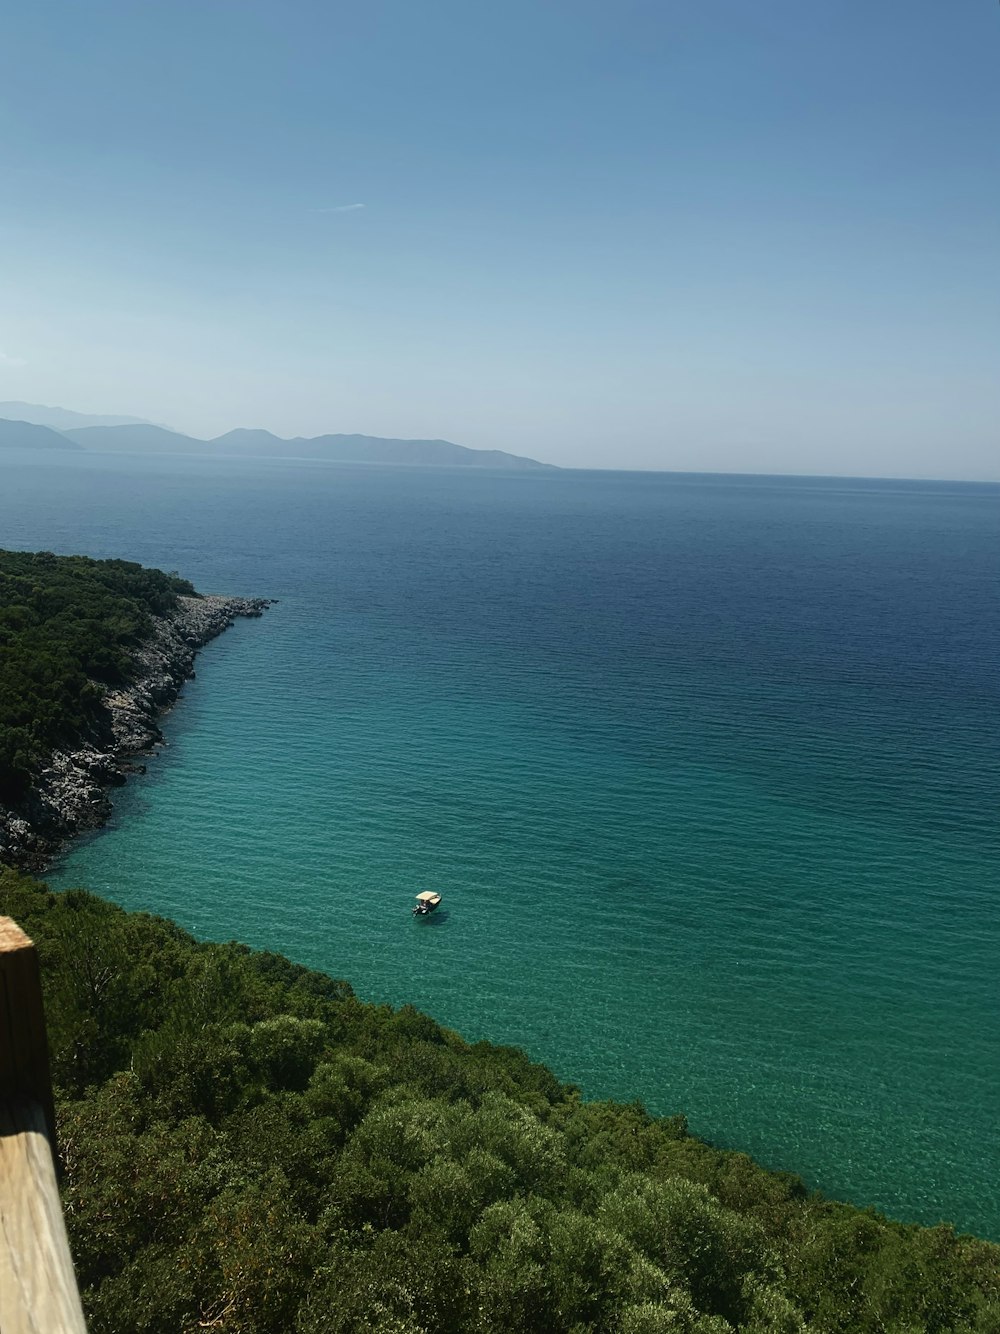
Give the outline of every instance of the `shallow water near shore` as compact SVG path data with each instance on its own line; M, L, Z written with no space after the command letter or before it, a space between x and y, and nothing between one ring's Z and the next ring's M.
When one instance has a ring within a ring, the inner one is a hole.
M109 829L79 844L55 867L54 885L83 884L127 906L166 914L203 937L244 940L349 979L363 999L415 1004L469 1037L518 1044L593 1097L641 1098L657 1112L686 1111L697 1134L804 1175L809 1184L910 1221L953 1220L960 1228L1000 1239L1000 683L1000 487L949 484L584 473L494 474L231 460L94 457L66 460L8 457L0 465L0 545L131 558L183 573L204 591L280 597L261 621L241 622L199 654L198 675L164 724L170 745L119 795ZM441 889L443 909L421 922L408 914L413 892Z

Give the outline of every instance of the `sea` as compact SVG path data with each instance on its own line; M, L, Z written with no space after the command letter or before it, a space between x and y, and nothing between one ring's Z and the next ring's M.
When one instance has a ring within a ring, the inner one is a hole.
M808 1186L903 1219L1000 1237L1000 486L951 483L583 471L416 470L303 461L6 454L0 459L0 546L131 559L186 575L203 591L279 598L261 620L241 621L199 655L196 676L164 723L168 744L116 798L110 826L76 845L52 868L55 887L83 885L127 907L167 915L206 940L238 939L348 980L365 1001L415 1005L470 1039L518 1045L591 1098L639 1099L655 1113L685 1113L695 1134L802 1176ZM412 895L428 888L444 894L436 915L412 918Z

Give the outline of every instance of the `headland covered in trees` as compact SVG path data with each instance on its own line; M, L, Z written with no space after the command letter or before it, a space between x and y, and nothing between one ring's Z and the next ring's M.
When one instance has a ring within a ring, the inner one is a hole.
M104 823L111 809L106 789L121 784L136 766L133 758L163 741L157 716L175 701L185 680L191 678L196 650L232 624L235 616L260 616L269 599L198 595L188 581L125 561L0 550L0 862L39 868L66 837Z
M473 1330L720 1334L726 1331L995 1331L1000 1329L1000 1247L940 1228L920 1228L810 1194L796 1177L766 1171L741 1154L717 1150L688 1134L682 1117L652 1118L640 1106L588 1101L517 1050L464 1040L417 1011L361 1003L347 984L245 946L200 943L166 920L127 912L80 890L55 895L12 865L33 866L83 822L32 831L0 852L0 914L12 916L35 939L41 956L60 1131L67 1224L90 1328L98 1332L216 1329L249 1334L378 1331L412 1334ZM199 643L265 603L199 599L186 581L130 564L5 552L0 561L0 767L8 828L31 815L61 754L111 756L86 775L103 801L109 771L121 782L130 754L157 737L156 712L174 699Z

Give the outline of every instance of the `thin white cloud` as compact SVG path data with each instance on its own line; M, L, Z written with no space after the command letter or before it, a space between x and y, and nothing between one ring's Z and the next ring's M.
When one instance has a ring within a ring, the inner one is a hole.
M20 368L27 365L26 359L9 355L0 349L0 368Z
M309 209L310 212L324 214L333 214L346 213L364 209L367 206L363 203L352 203L343 205L331 207Z

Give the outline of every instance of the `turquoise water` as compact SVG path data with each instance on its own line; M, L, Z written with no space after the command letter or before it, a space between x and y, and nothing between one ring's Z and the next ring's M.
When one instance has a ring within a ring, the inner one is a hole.
M582 473L510 474L426 473L327 465L98 457L3 463L0 545L129 557L184 573L203 589L280 597L263 621L241 623L201 654L197 677L165 724L170 746L118 798L112 827L73 849L52 878L171 916L204 937L241 939L348 978L364 999L415 1004L466 1035L519 1044L592 1096L640 1097L655 1111L685 1111L697 1133L803 1175L810 1184L908 1220L939 1221L1000 1239L1000 681L1000 489L982 486ZM422 923L409 918L409 896L427 886L444 891L443 909Z

